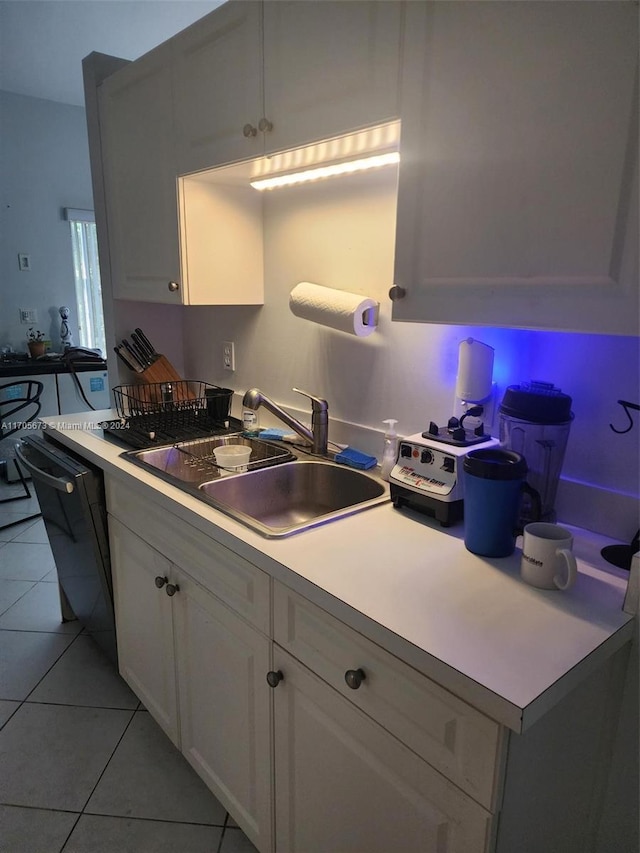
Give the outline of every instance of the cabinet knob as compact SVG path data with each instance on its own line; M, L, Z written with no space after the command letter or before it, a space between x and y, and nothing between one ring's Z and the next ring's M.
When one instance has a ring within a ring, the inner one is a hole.
M262 117L259 122L258 129L262 132L271 132L273 129L273 124L266 117Z
M348 686L352 689L357 689L361 686L362 682L366 677L365 673L360 667L356 670L347 670L345 673L345 680Z
M243 134L245 138L249 138L257 136L257 130L254 126L248 123L243 126Z
M283 679L283 673L279 670L277 671L269 671L266 676L267 681L270 687L275 688Z
M169 281L168 286L169 291L173 293L174 292L178 291L180 286L177 282L173 281Z
M158 589L161 589L168 582L168 578L160 576L156 576L155 579L155 584Z
M397 285L393 285L390 289L388 294L391 301L397 301L403 299L406 295L406 289Z
M170 597L174 596L179 590L180 589L178 584L174 584L168 583L166 586L166 594Z

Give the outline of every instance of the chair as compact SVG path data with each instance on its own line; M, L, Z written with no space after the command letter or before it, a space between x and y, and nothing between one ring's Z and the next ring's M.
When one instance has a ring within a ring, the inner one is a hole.
M27 380L23 379L5 384L0 386L0 442L24 429L25 424L33 422L38 415L41 409L40 397L44 388L43 382L35 380ZM12 445L3 449L3 456L13 459L24 493L16 496L0 499L0 504L31 498L31 493L23 473L15 457ZM18 524L40 517L41 513L40 512L0 525L0 531ZM29 408L28 416L24 416L19 420L15 419L15 415Z

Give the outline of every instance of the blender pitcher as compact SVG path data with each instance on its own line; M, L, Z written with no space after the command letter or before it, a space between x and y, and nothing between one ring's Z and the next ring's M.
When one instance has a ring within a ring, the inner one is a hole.
M520 453L526 458L529 469L528 481L541 497L541 520L554 522L557 518L554 507L560 475L573 414L571 410L571 397L563 393L551 383L531 382L508 387L499 409L499 439L502 447ZM522 513L524 523L534 520L532 506L525 504Z

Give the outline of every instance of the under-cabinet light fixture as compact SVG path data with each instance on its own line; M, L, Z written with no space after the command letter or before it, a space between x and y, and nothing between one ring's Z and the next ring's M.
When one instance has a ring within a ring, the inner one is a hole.
M399 152L389 152L382 154L334 164L282 175L277 175L250 181L250 185L255 189L260 191L328 178L381 167L398 164L400 159Z

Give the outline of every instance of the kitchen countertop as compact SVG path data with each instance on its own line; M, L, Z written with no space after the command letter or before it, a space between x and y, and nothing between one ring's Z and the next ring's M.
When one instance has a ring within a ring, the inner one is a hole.
M481 558L464 549L462 524L444 531L435 521L412 511L394 509L390 502L284 539L266 539L223 514L120 457L124 448L104 439L96 424L115 415L107 411L43 419L61 442L166 509L228 547L311 600L513 731L523 732L633 636L633 618L621 610L629 574L605 563L599 550L612 539L567 525L573 531L579 572L576 584L566 592L541 590L528 586L519 577L520 548L510 558ZM74 420L83 426L70 429Z

